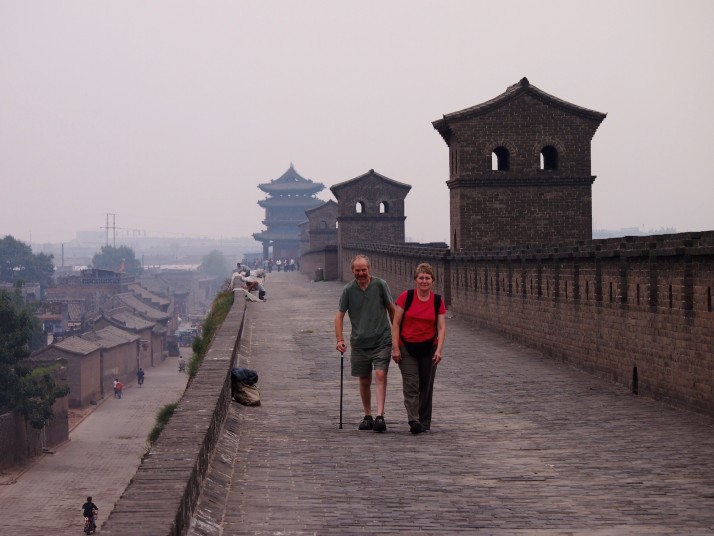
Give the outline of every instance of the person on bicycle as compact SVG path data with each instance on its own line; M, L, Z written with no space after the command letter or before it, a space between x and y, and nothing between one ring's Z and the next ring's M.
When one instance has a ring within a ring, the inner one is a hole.
M90 495L82 506L83 512L83 516L90 519L91 526L93 531L96 530L96 525L95 520L96 512L98 511L98 507L93 502Z

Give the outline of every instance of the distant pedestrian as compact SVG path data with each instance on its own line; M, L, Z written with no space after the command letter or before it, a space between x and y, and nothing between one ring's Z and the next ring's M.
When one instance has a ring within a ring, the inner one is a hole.
M137 370L137 377L138 383L140 387L143 385L144 381L144 376L145 374L142 368L139 368L138 372Z
M117 386L119 382L118 378L115 378L114 382L113 380L114 398L118 398L118 393Z
M122 384L118 379L116 385L117 398L121 399L122 397L122 392L123 386Z

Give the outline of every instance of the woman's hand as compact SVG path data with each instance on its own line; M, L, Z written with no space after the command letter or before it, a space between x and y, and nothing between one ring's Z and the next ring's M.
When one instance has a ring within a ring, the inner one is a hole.
M401 355L399 347L392 349L392 358L397 364L399 363L401 359Z
M434 354L432 359L433 363L435 366L439 364L441 362L442 358L441 351L437 349Z

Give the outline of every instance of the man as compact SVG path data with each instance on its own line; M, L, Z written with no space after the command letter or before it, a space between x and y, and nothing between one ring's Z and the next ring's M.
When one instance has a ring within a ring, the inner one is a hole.
M343 326L344 316L348 311L352 328L350 340L351 352L351 375L359 378L359 390L365 416L359 426L359 430L373 430L380 433L386 430L386 423L383 416L385 404L387 384L387 375L391 354L391 322L395 309L388 285L384 280L370 276L370 261L365 255L356 255L350 266L355 279L343 288L335 320L336 347L339 352L344 353L346 346L343 336ZM376 383L377 416L373 420L371 408L371 386L373 369Z
M142 386L144 382L144 378L145 374L142 368L139 368L138 372L137 370L137 375L138 383L140 387Z
M91 495L90 497L87 497L87 501L82 505L83 516L90 519L90 526L93 533L96 529L96 512L98 511L98 507L93 503Z
M248 292L250 292L254 290L258 291L258 296L259 300L264 301L267 299L265 298L266 292L264 286L257 279L251 276L251 277L240 276L241 280L241 287Z

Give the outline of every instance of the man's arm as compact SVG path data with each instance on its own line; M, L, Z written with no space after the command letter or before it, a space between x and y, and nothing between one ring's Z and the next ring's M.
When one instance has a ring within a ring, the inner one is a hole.
M399 344L400 338L401 323L404 311L401 307L393 305L394 309L394 313L392 319L391 335L392 337L392 357L396 363L399 363L401 356Z
M387 306L387 311L390 319L390 323L394 322L396 312L396 308L394 303L389 303Z

